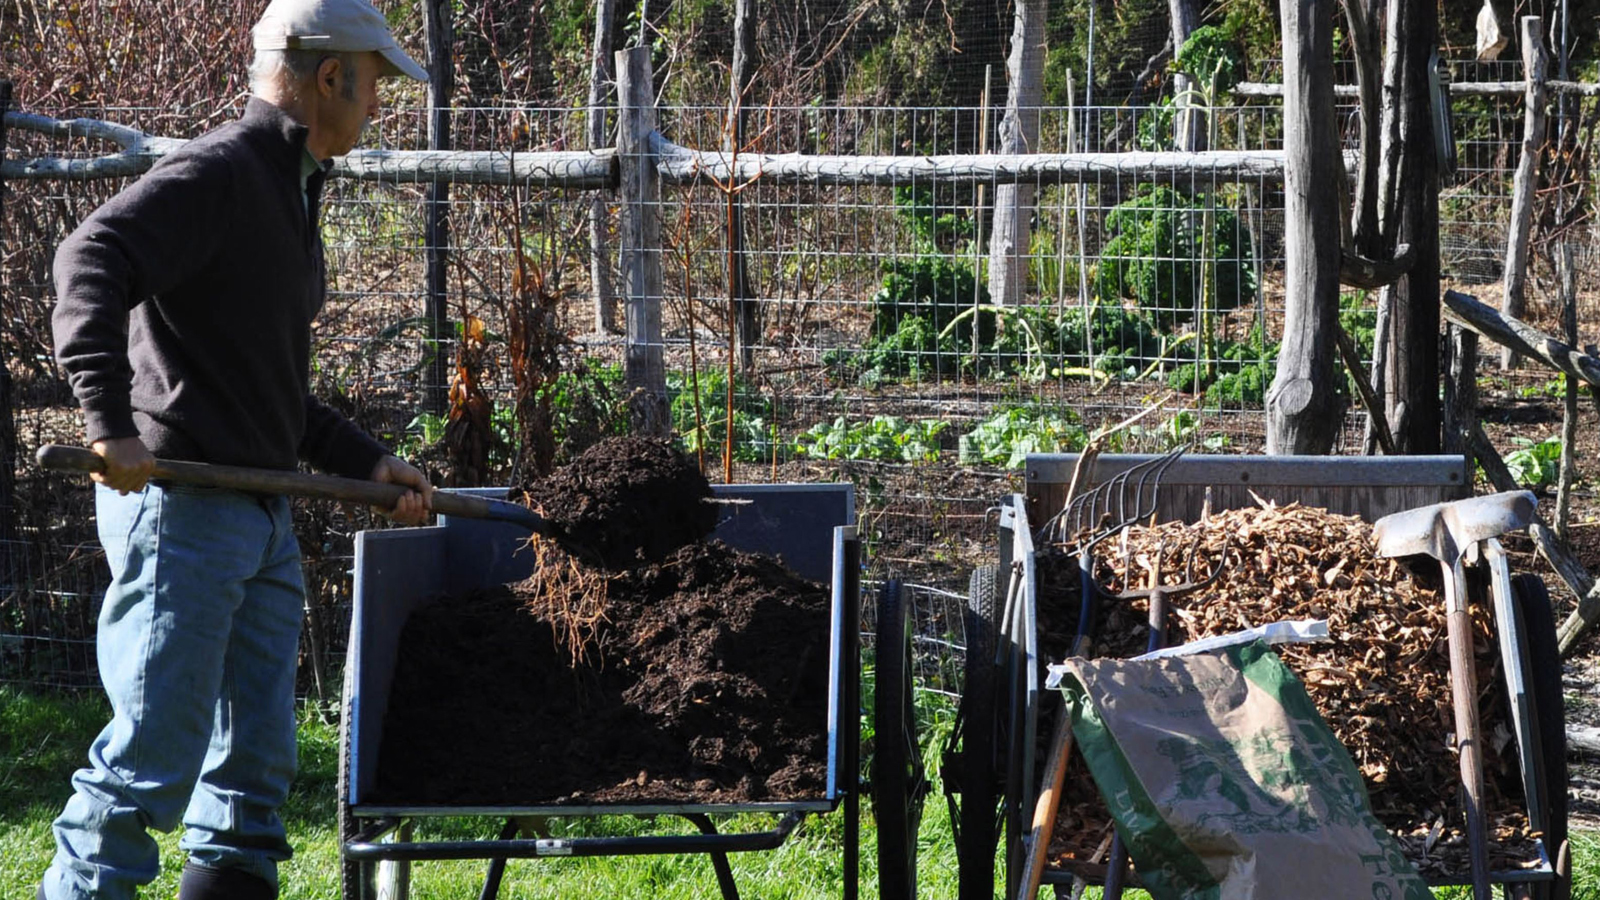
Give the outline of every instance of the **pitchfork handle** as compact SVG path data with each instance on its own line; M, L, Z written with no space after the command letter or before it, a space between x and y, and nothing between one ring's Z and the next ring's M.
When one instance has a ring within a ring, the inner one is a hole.
M383 509L392 509L409 488L398 484L290 471L157 459L152 478L179 484L365 504ZM550 526L543 517L518 504L452 492L435 491L430 504L436 513L461 517L508 521L520 524L539 534L550 534ZM99 455L85 448L51 444L39 447L35 458L41 467L49 470L91 473L104 471L105 461Z

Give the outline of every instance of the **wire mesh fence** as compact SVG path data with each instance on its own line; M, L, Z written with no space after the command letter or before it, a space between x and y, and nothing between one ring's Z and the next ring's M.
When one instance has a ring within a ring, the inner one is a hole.
M672 424L714 477L750 481L852 480L873 571L925 584L928 645L960 647L958 601L969 571L992 555L988 508L1018 488L1025 453L1075 449L1092 429L1159 408L1120 436L1119 451L1154 451L1189 442L1211 451L1256 452L1264 445L1263 403L1283 313L1283 196L1274 177L1161 174L1131 166L1074 182L1022 184L1034 199L1017 262L1028 280L1020 303L1001 306L986 291L996 183L959 186L933 178L895 187L711 182L665 187L660 201L663 337ZM323 201L331 294L315 328L314 391L385 442L455 485L520 484L532 475L523 401L542 403L558 462L625 425L624 336L601 327L619 281L619 197L567 188L451 184L443 205L449 225L440 332L428 306L429 185L335 178ZM69 686L93 684L93 622L105 576L92 531L92 500L87 486L43 473L20 461L0 609L0 681ZM4 328L20 447L81 440L81 423L51 356L49 264L56 243L127 179L10 182L2 222ZM999 114L981 109L801 105L746 110L744 154L926 156L981 152ZM1511 176L1520 146L1521 102L1477 98L1455 104L1460 170L1440 199L1445 278L1481 288L1499 279ZM304 688L326 695L344 643L351 537L360 527L382 527L368 512L307 503L297 511L311 594ZM1172 147L1174 109L1161 105L1042 108L1037 152L1128 152ZM486 108L451 111L452 144L461 150L583 150L588 126L584 109ZM1267 102L1207 107L1213 150L1280 149L1281 110ZM664 107L659 130L677 145L711 150L729 140L725 107ZM99 110L93 115L163 136L191 137L228 118L230 110ZM368 144L399 151L426 147L426 110L400 108L381 117ZM12 131L6 157L95 157L103 146ZM554 360L529 387L527 360L512 350L531 322L554 339ZM1343 314L1358 337L1372 299L1351 292ZM1340 450L1359 450L1362 423L1350 413ZM735 207L742 222L742 253L731 256L728 222ZM591 216L605 247L591 260ZM747 273L741 297L729 277L737 264Z

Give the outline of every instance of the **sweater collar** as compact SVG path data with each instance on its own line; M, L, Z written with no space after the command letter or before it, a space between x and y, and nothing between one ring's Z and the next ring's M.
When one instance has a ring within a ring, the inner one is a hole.
M274 156L288 172L292 172L296 181L300 180L301 161L307 153L306 144L309 128L295 119L280 107L253 95L248 101L241 121L246 129L261 136L275 146Z

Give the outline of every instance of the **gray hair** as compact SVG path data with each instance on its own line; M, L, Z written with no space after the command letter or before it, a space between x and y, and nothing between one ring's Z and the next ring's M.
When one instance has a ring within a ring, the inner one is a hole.
M340 88L345 100L353 100L355 95L356 54L351 52L332 52L302 49L280 50L257 49L248 69L249 84L253 93L260 94L275 87L281 88L297 98L301 89L313 77L322 62L331 57L340 60L342 75Z

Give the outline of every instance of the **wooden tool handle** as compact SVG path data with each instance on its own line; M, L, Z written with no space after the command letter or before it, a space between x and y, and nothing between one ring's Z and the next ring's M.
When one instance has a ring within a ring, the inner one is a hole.
M157 459L152 478L180 484L364 504L391 510L409 488L398 484L282 470L275 470ZM431 502L433 512L467 518L495 519L516 522L542 534L549 534L549 526L543 518L518 504L444 491L434 491ZM59 471L100 472L105 468L104 459L89 449L62 445L43 445L35 456L41 468Z
M1475 900L1488 900L1491 895L1487 853L1487 830L1483 808L1484 787L1482 734L1477 712L1477 694L1475 681L1470 615L1465 607L1465 596L1452 596L1447 614L1447 634L1451 667L1454 720L1461 776L1464 788L1470 862ZM1457 583L1451 594L1464 593L1464 585Z
M1021 878L1019 892L1015 900L1034 900L1041 884L1049 845L1058 811L1068 760L1072 745L1072 732L1069 712L1063 703L1053 737L1042 790L1037 800L1028 839L1028 852Z

